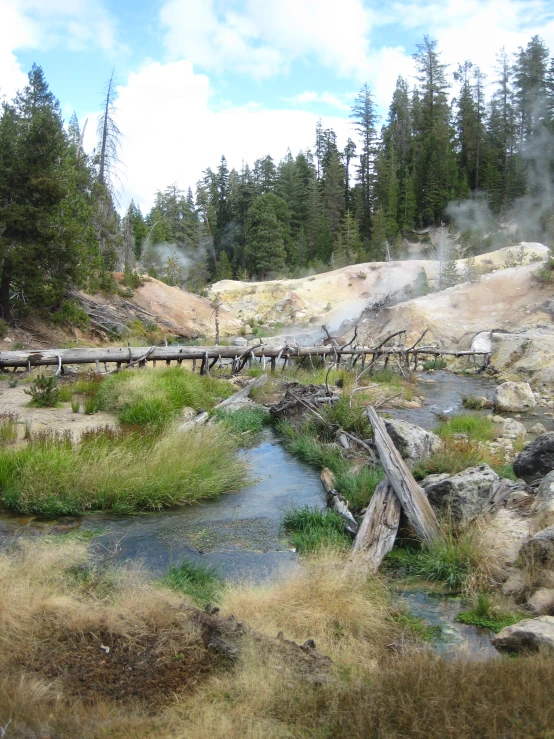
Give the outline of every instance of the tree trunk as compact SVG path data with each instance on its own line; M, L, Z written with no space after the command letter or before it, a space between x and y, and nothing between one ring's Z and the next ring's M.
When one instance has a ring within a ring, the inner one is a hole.
M10 294L10 290L12 274L11 266L5 260L2 270L2 276L0 282L0 317L7 321L9 321L11 317Z
M367 414L373 430L375 444L384 470L408 518L418 537L424 541L429 542L441 537L439 526L433 510L423 489L418 485L392 441L375 409L369 406L367 410Z
M361 568L365 570L367 574L377 571L385 555L392 550L398 530L400 520L401 508L399 501L390 482L385 478L376 488L365 514L353 545L349 566L357 570Z

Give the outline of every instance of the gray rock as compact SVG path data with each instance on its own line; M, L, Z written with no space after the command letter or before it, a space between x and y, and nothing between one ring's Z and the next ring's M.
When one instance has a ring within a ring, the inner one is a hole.
M540 588L545 588L554 589L554 570L544 569L539 574L535 582L536 586Z
M488 465L484 464L463 471L446 479L428 484L426 488L426 492L429 500L432 505L445 513L449 513L454 523L461 524L469 523L473 518L481 513L485 504L492 493L494 487L501 479Z
M550 472L554 470L554 431L543 434L527 444L514 461L513 469L517 477L522 479L529 483L543 477Z
M536 493L532 511L535 513L541 514L554 512L554 471L547 474L541 481Z
M525 382L518 382L508 381L498 386L495 391L494 402L495 408L503 412L518 412L527 411L534 408L536 404L536 400L529 384Z
M438 450L442 445L441 439L435 434L415 425L395 419L386 419L385 422L386 429L390 436L394 444L404 459L411 463L415 463L430 456L434 452Z
M549 298L544 301L541 305L541 310L547 313L554 315L554 298Z
M524 542L520 550L520 555L525 562L549 566L554 565L554 525L544 529L528 540Z
M439 473L437 474L433 474L429 475L419 482L420 487L426 489L430 485L440 482L450 478L452 476L448 473Z
M233 338L232 345L235 346L246 347L248 343L245 337L238 337L234 339Z
M502 587L502 592L504 595L513 597L517 596L523 592L527 585L527 580L525 572L521 570L514 570L512 573L504 583Z
M538 422L532 426L529 430L529 433L533 435L541 435L545 433L547 431L545 427L542 423Z
M507 627L502 630L491 640L496 649L500 651L514 652L531 650L535 651L542 647L550 650L554 650L554 617L550 616L542 616L537 618L524 620L512 626Z
M529 598L527 602L529 607L534 615L540 616L547 615L554 615L554 589L550 588L538 588Z

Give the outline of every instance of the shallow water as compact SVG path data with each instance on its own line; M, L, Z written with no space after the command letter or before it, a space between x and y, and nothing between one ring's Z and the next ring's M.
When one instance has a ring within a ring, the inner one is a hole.
M408 587L399 593L397 602L405 607L413 614L423 619L431 626L440 626L440 632L432 643L435 649L440 653L451 656L466 655L474 659L490 659L499 655L490 642L492 634L490 630L460 623L455 620L457 615L463 608L461 599L432 591Z
M120 516L98 513L83 516L52 519L0 513L0 544L7 544L15 536L32 536L73 531L100 533L93 539L96 549L118 549L118 561L140 561L154 574L165 574L170 564L179 564L185 559L215 567L226 577L233 579L244 578L258 582L274 577L297 566L297 557L280 533L280 524L283 512L292 506L325 506L325 495L317 472L293 457L282 448L271 431L266 430L257 445L243 452L251 466L255 483L236 492L223 495L216 499L161 512Z

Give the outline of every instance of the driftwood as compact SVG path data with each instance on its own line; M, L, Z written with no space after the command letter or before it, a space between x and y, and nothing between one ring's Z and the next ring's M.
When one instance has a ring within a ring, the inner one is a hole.
M321 473L320 479L327 495L327 502L328 506L338 512L343 520L343 526L346 532L355 537L358 530L358 525L353 515L349 510L347 501L334 489L334 478L333 474L329 469L325 468Z
M177 428L177 431L182 433L190 431L200 426L205 424L209 419L209 413L205 412L200 413L193 419L184 423Z
M376 488L363 518L353 545L350 561L350 565L364 569L368 572L376 572L386 554L392 550L398 530L400 520L401 508L399 501L390 482L385 478Z
M423 489L418 485L392 441L376 411L370 406L366 411L373 430L374 440L382 466L417 536L424 541L429 542L441 537L439 526L436 517Z
M224 400L215 407L218 408L222 408L227 407L241 400L245 399L250 396L252 389L263 386L268 381L268 376L264 374L255 379L243 388L236 392L228 398Z

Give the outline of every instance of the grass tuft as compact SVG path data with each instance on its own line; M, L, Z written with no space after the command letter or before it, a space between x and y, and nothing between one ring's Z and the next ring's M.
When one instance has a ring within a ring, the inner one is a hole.
M17 426L19 418L16 414L8 412L0 414L0 444L9 444L15 442L18 437L18 431Z
M456 474L468 468L486 463L496 470L504 468L504 460L498 456L493 454L480 443L473 439L458 439L446 434L443 447L428 458L422 461L414 468L413 472L415 479L422 479L430 474L447 473Z
M204 606L209 602L217 602L222 590L223 582L215 570L210 567L189 562L184 562L179 566L171 565L168 575L163 579L162 583L173 589L191 597L198 605Z
M225 409L216 410L215 414L215 418L222 422L232 433L240 435L247 434L259 434L270 421L267 411L260 408L242 408L235 411L223 410Z
M284 514L282 523L283 529L296 549L301 553L310 553L322 548L330 548L347 549L351 544L351 539L344 531L342 517L335 511L312 508L305 506L301 508L292 508Z
M515 624L528 616L516 613L502 607L495 606L490 596L485 593L480 593L477 597L474 608L461 612L457 615L456 620L462 623L492 630L496 634L504 628Z

